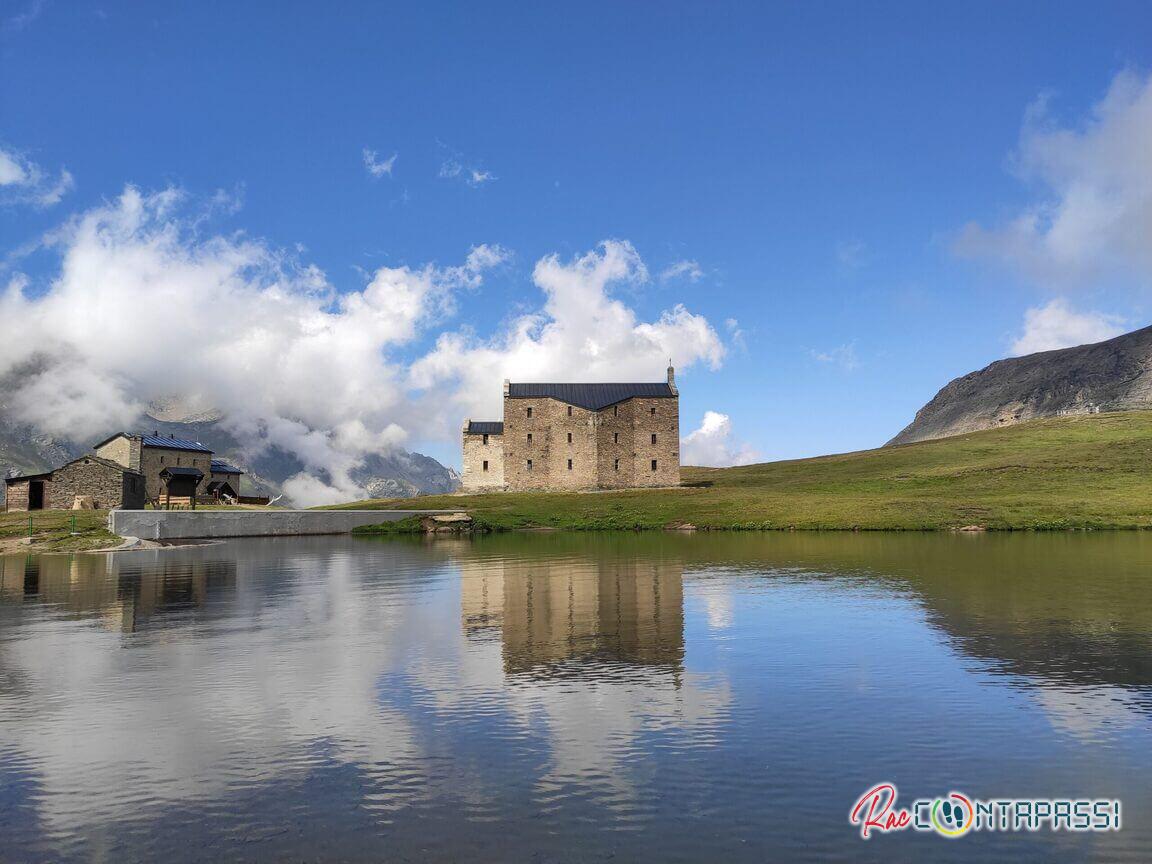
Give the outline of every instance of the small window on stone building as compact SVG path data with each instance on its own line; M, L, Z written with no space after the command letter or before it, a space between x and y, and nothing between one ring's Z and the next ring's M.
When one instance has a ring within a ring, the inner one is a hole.
M483 434L482 439L482 444L486 446L489 444L489 435L487 434Z
M613 433L613 442L618 444L619 443L618 438L619 440L619 436L618 433Z
M177 457L176 461L176 465L179 466L181 465L181 457Z
M527 407L526 417L531 418L532 416L533 411L532 407Z
M484 460L482 464L483 464L483 471L486 472L489 470L489 464L488 460Z
M573 460L568 458L567 463L567 469L572 471L573 467Z
M651 469L654 473L657 469L657 460L653 459L652 461L651 459Z
M651 444L654 445L657 443L657 437L655 433L651 433Z
M614 469L615 471L619 471L619 465L620 461L618 457L614 461Z
M614 404L613 409L613 416L618 416L618 406Z
M567 409L567 414L570 418L573 414L573 410L572 406L568 406Z
M530 458L526 462L526 469L527 471L531 471L533 466L533 462Z
M161 465L165 465L166 463L166 457L162 454L160 458Z
M568 432L570 433L567 433L567 443L571 444L573 440L572 432Z
M653 405L650 409L650 413L653 417L657 411Z
M533 439L533 434L531 433L527 433L527 443L532 443Z

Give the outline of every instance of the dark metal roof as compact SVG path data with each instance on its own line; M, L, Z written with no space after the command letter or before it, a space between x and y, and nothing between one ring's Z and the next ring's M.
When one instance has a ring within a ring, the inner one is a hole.
M5 478L5 483L10 484L27 481L47 479L51 477L51 472L45 472L45 473L17 476L15 477Z
M182 476L202 478L204 475L199 469L185 466L167 466L160 472L160 476L168 475L171 476Z
M244 474L244 471L221 460L211 460L211 471L214 473L237 474Z
M219 480L210 482L207 487L207 492L210 494L214 493L218 490L226 488L230 490L235 494L235 491L231 483L225 480L220 482Z
M469 421L467 430L467 434L477 434L502 435L504 431L504 423L500 421Z
M598 410L632 398L674 398L676 394L668 383L510 383L508 395L512 398L549 398L591 410Z
M87 454L70 461L50 471L38 474L24 475L5 479L7 483L30 480L51 479L54 473L70 465L80 462L92 462L115 470L121 473L140 476L144 475L121 464L92 454Z
M142 435L141 438L143 446L209 453L213 453L211 449L197 442L185 439L172 438L163 436Z

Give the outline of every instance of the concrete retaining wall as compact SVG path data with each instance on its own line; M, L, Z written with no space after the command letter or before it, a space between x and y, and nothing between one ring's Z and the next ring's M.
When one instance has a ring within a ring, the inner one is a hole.
M209 511L115 510L109 513L109 529L117 535L151 540L166 539L188 539L269 536L324 535L349 533L353 528L403 519L410 516L457 512L440 510L314 511L298 511L276 510L262 511L240 510L233 511L213 510Z

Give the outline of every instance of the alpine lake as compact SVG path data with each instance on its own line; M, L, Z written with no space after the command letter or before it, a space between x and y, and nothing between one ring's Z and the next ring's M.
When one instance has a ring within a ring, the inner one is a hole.
M0 557L0 862L381 861L665 862L870 861L1152 861L1152 533L498 533L474 538L354 537L255 539L139 552ZM974 830L954 838L933 830L862 831L849 817L860 796L881 783L898 788L897 808L959 792L972 800L1104 799L1123 803L1120 830Z

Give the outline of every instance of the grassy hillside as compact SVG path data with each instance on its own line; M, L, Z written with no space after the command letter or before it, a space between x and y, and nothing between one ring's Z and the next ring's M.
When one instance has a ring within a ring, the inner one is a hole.
M505 493L439 496L358 502L341 506L355 509L459 508L496 529L547 527L576 530L658 528L679 522L715 529L947 529L976 525L993 529L1135 528L1152 526L1152 412L1129 412L1091 416L1048 419L944 439L848 454L723 469L684 468L684 488L596 493Z

